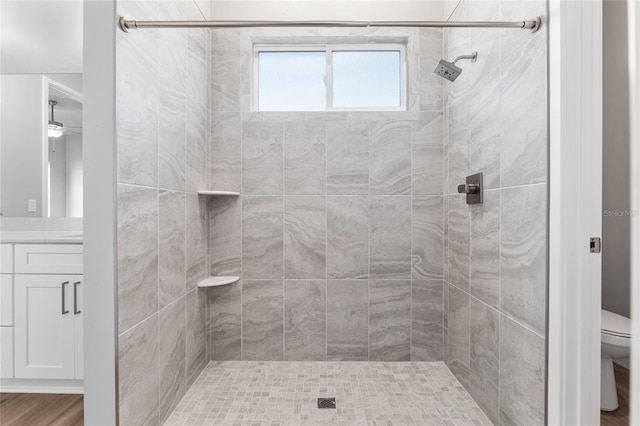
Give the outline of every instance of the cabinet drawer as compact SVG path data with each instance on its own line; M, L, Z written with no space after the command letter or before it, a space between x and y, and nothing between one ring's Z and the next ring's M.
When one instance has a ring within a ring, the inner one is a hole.
M8 274L13 273L13 244L0 244L0 273L4 274Z
M14 249L15 261L15 273L20 274L24 273L35 274L45 273L50 274L81 274L83 270L83 246L80 244L50 244L46 245L32 244L16 244Z
M6 379L7 378L14 378L14 343L13 334L14 330L13 327L0 327L0 378Z
M0 277L0 326L13 326L13 275L1 274Z

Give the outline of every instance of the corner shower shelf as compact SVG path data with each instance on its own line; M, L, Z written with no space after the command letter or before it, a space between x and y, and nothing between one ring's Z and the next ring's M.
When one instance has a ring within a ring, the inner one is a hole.
M198 287L203 288L211 287L215 287L224 285L233 284L241 279L237 276L212 276L198 283Z
M227 191L223 191L203 190L199 190L197 195L210 196L239 196L240 194L239 192Z

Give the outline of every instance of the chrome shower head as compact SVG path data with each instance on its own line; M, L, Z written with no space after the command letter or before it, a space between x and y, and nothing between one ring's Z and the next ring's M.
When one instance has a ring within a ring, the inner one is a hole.
M438 75L452 82L462 73L462 69L454 64L461 59L470 59L472 63L477 61L477 52L473 52L472 54L468 55L463 55L456 58L453 62L449 62L444 60L440 60L433 72Z

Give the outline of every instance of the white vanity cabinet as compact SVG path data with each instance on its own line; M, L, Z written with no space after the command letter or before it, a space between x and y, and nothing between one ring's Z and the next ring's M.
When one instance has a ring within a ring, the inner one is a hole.
M0 360L3 379L13 379L21 388L32 384L40 388L47 388L55 380L55 386L62 386L65 380L83 380L83 305L82 301L83 289L82 262L83 248L82 244L13 244L13 255L12 274L3 274L3 288L5 276L11 279L13 296L11 334L3 327L2 339L12 340L12 375L6 375L9 368L4 357ZM13 384L5 380L1 383L3 388L11 387ZM5 291L2 295L2 307L7 305ZM9 353L3 340L3 355Z

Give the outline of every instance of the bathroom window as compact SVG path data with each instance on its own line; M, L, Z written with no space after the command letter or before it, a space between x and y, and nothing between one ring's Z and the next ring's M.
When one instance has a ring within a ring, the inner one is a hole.
M406 110L406 63L405 48L404 44L376 43L357 45L255 45L254 52L253 109L259 111L337 111L350 110L373 111L389 111Z

